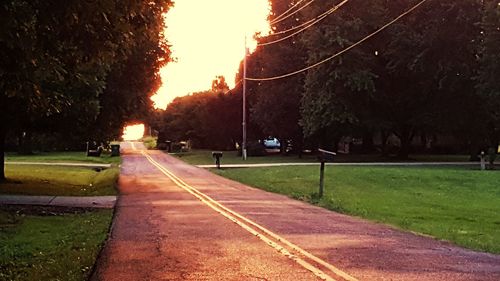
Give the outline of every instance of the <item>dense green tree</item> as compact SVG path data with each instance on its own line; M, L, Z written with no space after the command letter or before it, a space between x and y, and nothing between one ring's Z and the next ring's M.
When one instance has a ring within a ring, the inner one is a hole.
M279 138L284 145L287 140L292 140L301 152L303 137L301 128L299 124L300 114L300 102L303 90L303 84L304 74L288 78L256 82L248 81L250 107L250 121L258 126L266 136L271 136ZM278 41L293 34L298 26L304 23L303 16L300 12L288 17L281 15L295 5L297 1L271 1L272 12L270 17L271 21L272 34L264 37L258 37L258 43L262 45L253 53L249 56L248 61L247 73L248 77L273 77L302 67L305 63L306 53L299 36L292 36L286 40Z
M370 122L362 122L370 117L369 96L375 92L375 85L374 80L376 76L375 69L377 48L372 40L342 56L336 58L318 67L307 72L304 95L302 99L302 117L301 122L306 136L315 138L321 146L328 147L334 146L342 136L352 134L354 127L364 123L367 127ZM360 3L356 1L350 1L316 26L306 31L302 38L308 50L308 64L313 64L349 46L385 22L390 14L382 1L372 1L368 3L363 3L364 9L359 9ZM320 4L315 4L312 14L318 14L326 9Z
M413 137L418 133L429 131L445 133L453 133L458 128L453 124L468 122L469 118L464 114L476 98L474 94L474 77L477 70L477 44L480 31L477 24L480 19L480 2L475 0L463 1L450 1L429 2L388 30L389 42L387 50L382 58L384 68L376 82L376 87L383 95L374 97L374 103L380 107L385 114L381 119L388 121L393 131L401 140L400 157L406 158L409 152L409 147ZM476 114L473 110L466 113L470 115Z
M241 138L241 108L240 106L241 96L231 93L220 93L209 91L194 93L190 95L176 98L159 117L158 127L162 133L162 139L173 141L181 141L190 140L195 148L207 148L223 150L229 150L234 149L235 145Z
M306 135L333 133L327 141L334 141L357 126L376 129L397 135L401 141L400 157L404 158L408 156L410 143L415 135L434 128L452 113L459 112L461 104L449 102L455 100L465 101L471 98L475 65L476 44L479 31L476 25L480 11L479 1L469 1L450 1L428 2L400 21L368 41L345 54L307 73L303 102L302 121ZM350 1L334 17L330 17L318 27L306 33L304 39L308 47L310 63L318 61L333 53L332 50L340 50L350 45L384 24L412 5L415 1L391 1L381 0L368 3L355 1ZM361 3L366 8L360 10Z
M95 119L101 108L102 93L113 87L108 79L109 73L137 66L133 64L126 66L126 62L132 62L136 53L136 61L141 61L141 69L145 70L142 60L146 59L151 64L151 58L144 58L140 55L150 51L139 51L139 46L145 42L144 38L151 35L148 31L148 21L154 21L155 27L170 4L170 1L152 1L146 2L107 0L99 1L73 1L69 2L60 0L42 1L9 0L0 4L0 56L0 119L4 122L0 123L0 163L3 168L4 142L6 133L16 128L29 129L45 124L46 128L61 127L68 129L84 127ZM159 46L159 34L147 41ZM145 74L133 72L134 78L141 77ZM119 105L124 100L117 97L114 102ZM0 179L6 178L1 168ZM167 57L169 53L163 52L162 56Z
M477 89L480 97L483 102L480 108L485 114L482 121L486 127L486 134L489 140L489 145L496 147L500 139L500 49L500 1L485 1L485 10L481 25L483 32L481 50L480 69L478 77L478 84Z

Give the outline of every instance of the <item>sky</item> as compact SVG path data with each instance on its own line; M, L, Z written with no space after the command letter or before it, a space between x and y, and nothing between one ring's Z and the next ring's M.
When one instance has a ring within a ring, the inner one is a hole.
M145 125L143 124L136 124L134 125L129 125L124 128L124 131L122 136L123 140L127 141L128 140L138 140L144 136L145 130Z
M244 54L245 46L245 35L247 35L250 50L255 49L256 44L252 36L257 32L268 33L270 29L267 19L269 12L268 0L176 0L174 6L166 15L166 26L165 35L171 45L172 55L175 61L168 64L161 70L162 86L156 95L152 97L156 107L163 109L177 96L183 96L191 93L210 89L212 81L219 75L224 75L230 88L234 87L235 77Z

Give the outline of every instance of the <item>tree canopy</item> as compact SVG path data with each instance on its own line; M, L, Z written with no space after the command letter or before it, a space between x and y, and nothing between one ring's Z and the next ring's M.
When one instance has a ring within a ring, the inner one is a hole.
M328 1L315 1L307 4L292 0L271 1L271 35L256 35L258 47L247 59L247 96L249 106L249 125L257 135L253 137L273 136L299 144L305 139L310 145L334 148L341 138L348 136L361 139L366 151L374 151L373 143L376 138L383 154L388 152L388 138L397 138L399 145L398 157L407 158L417 137L421 138L421 149L428 149L426 145L439 137L455 139L458 145L447 150L453 152L470 150L472 156L487 142L494 146L499 140L498 112L500 85L498 81L499 50L498 45L499 7L497 1L463 0L428 1L414 6L421 1L407 0L396 1L382 0L371 1L353 0L347 2L337 1L338 7ZM305 68L346 49L406 12L410 12L358 46L319 65L284 78L280 75ZM177 101L183 104L209 104L204 99L215 95L206 93ZM231 99L232 105L226 103L225 108L240 108L242 99ZM177 110L178 104L174 103L166 112ZM225 111L212 111L211 119ZM242 66L236 80L242 79ZM211 87L216 91L217 79ZM209 110L201 105L200 111ZM203 130L192 129L201 134ZM239 88L235 95L241 95Z
M45 130L79 134L82 141L93 131L114 131L133 112L145 113L150 103L148 97L159 86L158 70L161 65L169 60L169 51L163 36L163 15L171 5L171 1L120 1L114 0L92 1L78 1L8 0L0 4L0 55L2 59L0 63L0 117L4 122L0 123L1 163L3 167L3 148L5 135L12 130L31 130L41 127ZM4 178L3 169L0 178Z

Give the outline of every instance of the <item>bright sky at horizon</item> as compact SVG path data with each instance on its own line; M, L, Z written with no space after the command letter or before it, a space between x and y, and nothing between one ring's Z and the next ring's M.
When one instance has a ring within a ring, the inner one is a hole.
M127 141L134 140L138 140L142 138L144 136L145 132L145 125L143 124L132 124L134 125L129 125L124 127L124 131L122 136L123 140Z
M165 33L171 47L175 61L170 63L160 71L162 79L162 86L152 99L157 107L163 109L177 96L183 96L190 93L210 89L212 81L219 75L224 75L230 88L234 87L236 74L244 54L244 39L246 34L248 38L248 45L252 50L257 45L252 36L257 32L268 33L270 28L267 18L269 14L269 5L268 0L214 0L210 1L190 0L177 0L174 6L168 13L166 17L166 28Z

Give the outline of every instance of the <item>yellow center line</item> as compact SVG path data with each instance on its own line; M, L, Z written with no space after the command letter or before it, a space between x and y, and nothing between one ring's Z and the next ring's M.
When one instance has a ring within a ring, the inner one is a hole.
M334 266L308 252L284 238L234 211L224 206L207 195L201 192L178 177L155 160L143 151L141 153L156 167L168 177L177 185L193 195L201 201L219 213L237 224L259 238L266 243L277 250L285 256L293 260L315 274L317 276L324 280L336 280L318 268L291 253L286 249L270 239L266 235L261 234L247 224L249 224L253 226L266 234L289 247L295 251L330 270L330 271L348 281L358 281L358 280Z

